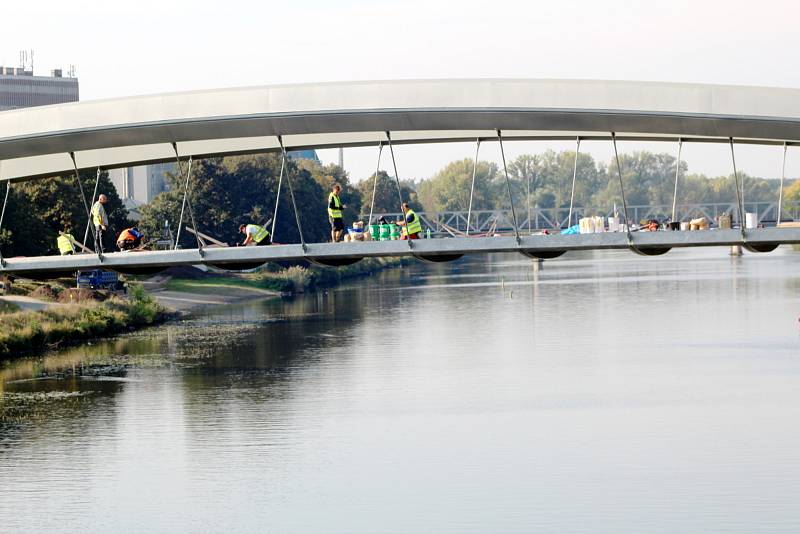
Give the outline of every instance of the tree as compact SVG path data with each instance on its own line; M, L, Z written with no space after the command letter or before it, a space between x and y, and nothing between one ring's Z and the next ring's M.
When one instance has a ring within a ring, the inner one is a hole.
M362 207L360 215L361 220L367 221L372 203L373 188L375 192L374 213L399 213L401 208L397 190L397 184L394 178L390 176L384 171L378 171L377 184L375 180L375 174L359 183L358 188L362 202ZM403 200L408 202L412 209L421 211L424 207L418 202L417 192L412 182L406 181L400 181Z
M451 162L430 179L421 181L418 187L420 200L425 210L434 212L464 210L468 210L474 164L472 159L465 159ZM496 206L497 190L499 186L496 182L498 171L496 164L483 161L479 161L475 175L475 187L472 205L474 210L490 209Z
M273 218L278 191L281 157L273 154L204 159L194 163L189 181L190 202L199 231L231 244L243 239L237 228L242 224L255 223L265 225ZM274 239L282 243L296 243L300 241L289 186L290 179L305 240L310 242L327 240L329 229L327 218L327 195L308 170L301 168L292 160L288 160L281 185ZM179 176L169 176L170 190L159 195L150 203L142 208L141 227L151 235L159 234L166 223L176 232L182 204L184 180ZM181 246L196 247L195 237L183 231L180 240ZM186 226L192 224L188 206L183 221Z
M11 253L27 255L43 255L56 253L56 240L59 231L70 231L78 241L82 241L89 219L86 206L91 207L96 177L96 171L81 171L80 177L85 199L81 199L81 190L74 175L21 182L12 186L13 196L9 196L10 210L15 210L16 214L7 213L8 228L10 235L7 237ZM115 236L130 224L128 213L107 174L104 170L100 175L98 186L98 194L105 194L108 198L108 202L105 206L109 219L108 234ZM90 227L87 246L92 247L92 231Z
M785 213L787 218L793 218L797 216L797 208L800 203L800 180L796 180L784 189L783 198L782 219L784 219L783 213Z

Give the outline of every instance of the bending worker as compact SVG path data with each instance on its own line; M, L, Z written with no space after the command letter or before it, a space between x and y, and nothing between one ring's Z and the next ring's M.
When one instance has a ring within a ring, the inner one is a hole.
M256 246L269 245L271 244L270 232L265 227L254 224L242 224L239 228L240 232L245 234L246 237L241 246L247 246L254 243Z
M59 237L57 239L57 246L59 251L61 255L71 255L75 253L75 249L73 244L74 240L74 236L71 234L69 229L59 233Z
M130 250L138 248L141 244L144 234L135 227L121 231L116 243L120 251Z
M105 194L101 194L92 207L91 211L92 219L95 229L95 250L98 254L104 252L103 243L103 235L107 228L108 224L108 219L104 205L108 200Z
M405 201L402 205L404 216L404 220L397 221L396 224L403 227L402 232L401 240L412 239L419 239L422 232L422 225L419 217L409 206Z
M328 209L329 219L331 226L331 238L333 243L340 241L343 235L344 231L343 215L342 211L344 206L341 202L340 196L341 188L340 184L334 184L333 189L328 198Z

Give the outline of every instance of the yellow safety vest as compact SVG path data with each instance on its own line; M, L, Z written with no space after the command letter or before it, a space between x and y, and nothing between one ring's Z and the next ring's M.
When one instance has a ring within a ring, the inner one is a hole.
M405 216L406 224L403 228L403 235L409 234L422 233L422 227L420 219L412 209L408 209ZM414 219L412 222L408 222L408 217L412 215Z
M107 218L104 207L100 201L96 201L91 210L93 222L94 226L103 226L107 225Z
M341 199L331 191L328 198L328 213L330 217L334 219L338 218L342 218ZM336 208L330 208L331 199L333 199Z
M65 234L60 235L57 239L57 244L60 254L64 255L71 252L74 253L75 251L72 242L74 238L71 234Z
M269 231L265 228L259 225L249 224L246 228L247 234L252 236L254 242L258 243L266 238L270 235Z

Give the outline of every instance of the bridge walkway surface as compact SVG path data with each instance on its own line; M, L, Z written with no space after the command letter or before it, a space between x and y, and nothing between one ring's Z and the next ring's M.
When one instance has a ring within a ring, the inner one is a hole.
M753 252L769 252L781 244L800 244L800 228L785 228L725 229L691 231L672 231L562 235L521 235L518 239L514 236L476 237L461 237L404 241L380 241L275 245L258 247L226 247L161 251L121 252L99 255L91 254L60 256L6 258L0 270L0 274L43 275L98 268L104 268L130 274L153 273L171 266L202 264L229 270L242 270L256 267L271 261L292 261L305 260L324 265L338 266L352 264L365 257L414 257L427 261L437 262L457 259L466 254L519 252L531 257L547 259L557 257L569 251L580 250L613 250L628 249L646 255L659 255L677 247L724 246L740 245Z

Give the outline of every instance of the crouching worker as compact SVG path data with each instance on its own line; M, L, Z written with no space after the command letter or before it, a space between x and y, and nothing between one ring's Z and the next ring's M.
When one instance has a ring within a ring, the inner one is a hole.
M141 244L143 236L143 233L139 231L137 227L133 227L122 231L117 240L117 246L120 251L130 250L138 248Z
M257 246L267 245L271 244L270 232L262 226L254 224L242 224L239 228L240 232L245 234L245 239L241 246L247 246L253 244Z
M67 230L59 233L59 237L57 239L57 245L60 255L71 255L75 253L75 249L73 244L74 240L74 236Z
M404 220L397 221L396 224L402 227L402 233L401 240L412 239L419 239L422 232L422 227L420 219L413 210L409 207L408 203L403 203L402 207L404 215Z

